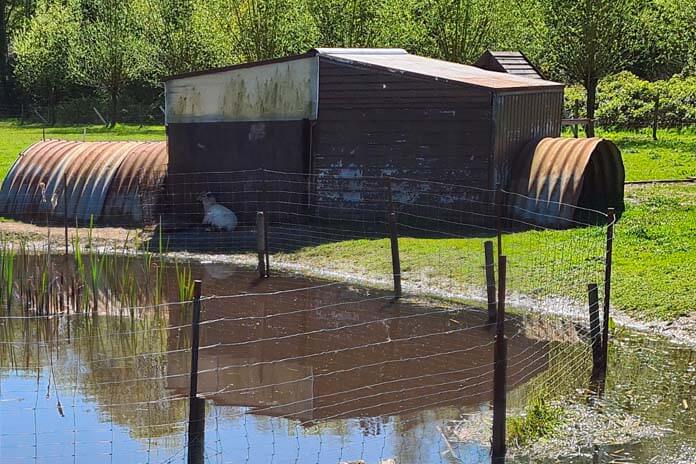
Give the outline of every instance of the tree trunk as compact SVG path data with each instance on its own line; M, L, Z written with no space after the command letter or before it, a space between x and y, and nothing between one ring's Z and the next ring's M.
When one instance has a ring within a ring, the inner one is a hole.
M112 129L116 125L118 117L118 102L119 104L118 92L112 90L110 98L110 119L109 124Z
M0 0L0 88L0 103L9 104L8 73L8 33L6 21L8 19L6 16L7 0Z
M587 104L586 113L589 120L586 129L586 133L587 137L595 137L594 122L595 117L596 97L598 83L598 79L594 78L590 78L586 83L587 99Z

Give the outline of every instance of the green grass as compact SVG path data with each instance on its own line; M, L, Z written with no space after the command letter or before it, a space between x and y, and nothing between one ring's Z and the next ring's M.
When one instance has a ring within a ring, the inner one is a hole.
M610 132L599 130L597 135L612 140L620 148L626 171L626 181L658 180L663 179L683 179L696 176L696 131L686 129L681 131L671 130L659 130L658 135L658 141L652 141L652 130Z
M629 187L626 194L627 209L617 224L614 258L612 305L637 317L668 320L696 311L693 292L696 269L696 184L655 184ZM552 295L569 296L581 302L586 300L586 283L603 282L603 253L605 229L600 226L557 231L529 231L504 236L503 248L508 258L508 287L510 291L540 297ZM468 288L483 288L483 238L449 239L403 238L399 240L403 280L461 293ZM384 239L347 241L305 248L284 257L285 259L377 278L391 275L390 243Z
M20 125L17 121L11 120L0 121L0 178L4 178L19 154L32 144L42 140L44 129L46 139L83 140L83 131L86 129L85 141L116 141L120 140L141 141L156 141L165 139L164 126L118 125L114 128L107 129L103 126L95 125L66 126L46 127L39 125Z

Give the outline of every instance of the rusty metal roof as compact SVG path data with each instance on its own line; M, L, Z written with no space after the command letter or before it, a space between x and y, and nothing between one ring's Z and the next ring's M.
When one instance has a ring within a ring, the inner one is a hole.
M403 49L337 49L333 48L325 49L314 49L319 55L338 61L356 63L388 69L395 72L404 72L442 80L467 84L497 90L515 90L550 87L557 88L564 86L559 83L491 71L472 66L409 54Z
M21 219L36 220L63 218L66 207L69 219L87 222L92 218L96 221L132 224L142 220L142 206L139 200L142 191L156 190L162 185L167 163L167 153L166 142L75 142L56 140L48 140L32 145L20 155L4 180L0 192L0 213Z
M623 212L623 189L625 177L624 167L619 150L611 141L600 138L545 138L537 142L530 143L515 161L511 186L512 193L509 203L514 216L541 226L565 227L573 220L581 209L587 208L603 211L608 207L614 207Z

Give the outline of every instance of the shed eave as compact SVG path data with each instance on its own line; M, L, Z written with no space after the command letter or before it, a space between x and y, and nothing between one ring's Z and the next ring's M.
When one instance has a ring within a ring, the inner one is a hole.
M279 58L242 63L221 67L207 69L172 75L163 78L162 82L166 83L174 80L210 74L220 73L240 69L264 65L287 62L315 56L318 54L315 50L311 50L305 53L287 56Z

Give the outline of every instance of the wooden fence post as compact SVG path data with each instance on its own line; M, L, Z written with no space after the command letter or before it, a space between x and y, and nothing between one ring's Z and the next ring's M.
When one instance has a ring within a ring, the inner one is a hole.
M499 263L503 252L502 247L502 226L503 204L503 193L501 188L499 184L497 184L495 192L495 200L494 198L496 213L496 225L497 247L497 251L498 261Z
M659 118L659 110L660 98L658 93L654 99L653 121L652 122L652 137L654 141L658 140L657 134Z
M488 323L492 323L496 321L496 313L497 309L496 296L496 288L493 249L493 242L489 240L484 242L485 266L486 285L487 291L488 315Z
M602 354L602 375L606 376L608 360L608 347L609 331L610 309L611 286L612 264L612 257L615 219L615 208L608 208L607 215L606 249L605 260L604 290L603 313Z
M577 119L581 118L580 117L580 100L576 99L574 103L574 113L573 117ZM573 130L574 138L578 138L579 134L579 127L577 123L577 121L573 126Z
M396 213L392 211L389 214L389 227L391 247L394 292L396 299L402 296L400 257L398 241L397 219Z
M189 398L188 446L188 464L204 464L204 441L205 419L205 399L197 397L198 359L200 328L201 290L201 280L194 280L194 295L191 334L191 364Z
M502 255L499 260L498 307L494 353L494 377L493 394L494 398L493 411L493 428L491 455L493 464L505 463L506 447L506 381L507 359L507 343L505 335L505 304L506 282L506 256Z
M266 265L266 244L265 221L265 216L263 212L259 211L256 218L257 244L259 277L263 278L267 276Z
M600 326L599 315L598 287L596 283L590 283L588 286L589 312L590 339L592 350L592 365L591 384L597 385L601 382L602 359L603 353Z

